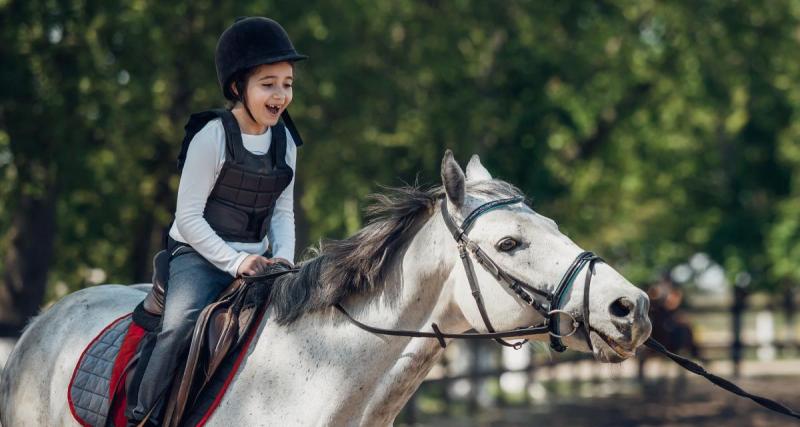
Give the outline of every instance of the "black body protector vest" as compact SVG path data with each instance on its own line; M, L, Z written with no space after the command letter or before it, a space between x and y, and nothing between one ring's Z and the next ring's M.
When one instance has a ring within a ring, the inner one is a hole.
M226 157L213 188L208 198L204 212L204 217L214 231L225 241L253 243L262 241L269 229L273 211L279 196L287 188L293 177L293 171L285 162L287 140L285 126L281 120L272 129L272 140L268 152L262 155L253 154L244 147L238 123L230 110L216 109L192 115L185 127L186 132L181 152L178 159L178 168L182 169L189 143L196 133L212 119L221 118L225 133L226 143Z

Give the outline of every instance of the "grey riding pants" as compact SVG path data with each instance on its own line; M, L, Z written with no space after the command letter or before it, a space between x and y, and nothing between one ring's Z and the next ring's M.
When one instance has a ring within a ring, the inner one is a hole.
M234 279L230 274L219 269L196 252L180 253L172 258L169 264L169 276L165 298L165 305L161 328L139 387L138 401L130 416L138 420L143 419L155 405L166 399L166 394L179 362L178 358L187 350L196 323L202 309L212 302ZM151 419L158 425L161 420L163 404L151 414Z

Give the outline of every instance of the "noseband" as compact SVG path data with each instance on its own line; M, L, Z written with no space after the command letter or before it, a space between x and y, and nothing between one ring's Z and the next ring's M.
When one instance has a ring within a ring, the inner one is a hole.
M379 328L362 323L353 318L339 303L335 307L357 326L370 332L384 335L414 337L436 338L442 347L446 346L445 338L466 339L493 339L502 345L519 349L527 340L510 343L503 338L517 338L540 334L550 334L550 347L555 351L562 352L567 349L561 340L574 334L583 326L587 343L591 352L593 348L589 335L589 291L595 263L603 260L591 252L581 252L567 270L553 293L537 289L512 275L502 268L483 251L478 244L468 238L468 233L476 219L487 212L505 206L523 202L524 198L515 197L487 202L471 212L459 227L447 211L446 198L441 199L441 211L444 222L456 241L468 280L472 294L488 333L443 333L434 322L431 326L434 332L428 332ZM488 316L470 257L471 252L477 262L498 281L504 283L520 300L543 316L545 320L542 325L523 327L508 331L495 331ZM564 297L568 292L578 274L588 264L588 270L584 284L584 293L581 322L563 308ZM572 328L566 333L560 333L560 316L568 316ZM544 302L537 301L537 296L544 298Z

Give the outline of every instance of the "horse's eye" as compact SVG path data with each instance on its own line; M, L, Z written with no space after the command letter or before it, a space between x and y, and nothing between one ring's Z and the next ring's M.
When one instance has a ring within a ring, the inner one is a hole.
M507 236L497 243L496 248L501 251L506 252L511 251L519 245L519 242L513 238Z

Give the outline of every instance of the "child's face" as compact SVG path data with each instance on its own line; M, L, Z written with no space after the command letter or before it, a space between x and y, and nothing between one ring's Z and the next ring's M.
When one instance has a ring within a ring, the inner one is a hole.
M250 77L247 83L246 96L248 107L259 125L267 127L276 125L281 114L292 101L293 67L289 62L280 62L278 63L261 65Z

